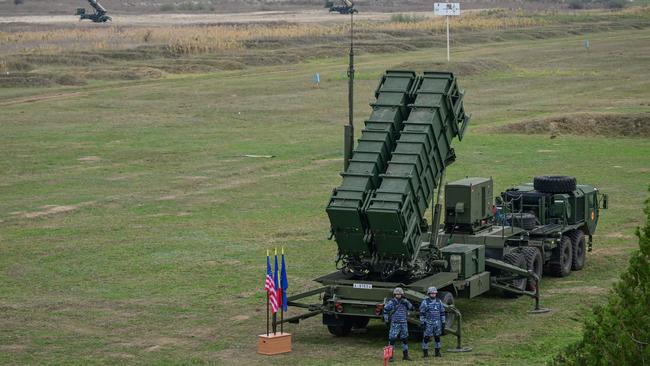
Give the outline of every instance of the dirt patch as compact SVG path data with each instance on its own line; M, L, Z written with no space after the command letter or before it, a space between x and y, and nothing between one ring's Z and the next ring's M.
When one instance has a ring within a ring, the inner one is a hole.
M577 293L593 295L597 295L606 294L609 289L595 286L578 286L576 287L559 288L551 289L545 289L546 293L553 294L573 294Z
M181 338L165 337L147 337L145 336L131 342L126 342L121 344L128 347L133 347L146 350L150 352L159 350L164 347L168 346L175 347L187 345L189 342Z
M576 114L557 116L541 119L533 119L497 127L492 129L494 132L505 133L528 134L548 134L555 136L564 134L568 135L591 136L622 137L629 137L646 138L650 137L650 113L630 114L616 114L612 113L604 114L597 114L582 113Z
M50 95L45 95L21 98L0 102L0 106L4 106L9 105L26 103L42 101L50 100L54 100L67 98L76 97L84 95L83 93L77 92L71 93L65 93Z
M84 156L86 157L81 157L77 159L78 161L87 162L96 162L101 160L101 158L97 156Z
M630 234L626 234L619 232L612 232L614 233L609 233L605 234L605 237L609 238L626 239L633 239L634 237L634 236Z
M91 205L95 203L95 201L91 201L73 205L50 205L40 206L44 210L32 212L15 212L11 214L24 218L36 218L44 216L62 213L68 212L76 210L85 206Z
M8 352L15 351L23 351L27 349L28 348L26 345L14 344L8 344L4 345L0 345L0 350Z
M242 321L247 320L251 317L250 316L244 315L236 315L238 316L234 316L232 319L236 321Z

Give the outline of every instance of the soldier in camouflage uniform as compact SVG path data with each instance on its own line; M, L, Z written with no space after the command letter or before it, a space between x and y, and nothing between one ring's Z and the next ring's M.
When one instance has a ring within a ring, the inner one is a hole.
M437 298L437 291L436 287L429 287L427 290L428 297L422 301L419 308L420 314L420 319L422 326L425 330L422 345L424 357L428 357L428 343L433 335L435 342L435 357L441 357L440 349L441 345L440 341L440 337L443 333L446 325L445 322L445 309L441 300Z
M398 337L402 340L403 360L410 360L408 353L408 335L409 337L407 319L408 311L413 309L413 305L404 296L404 292L402 288L396 287L393 292L394 298L387 302L387 303L384 307L384 319L387 324L390 320L389 343L393 348ZM392 362L393 358L391 357L390 361Z

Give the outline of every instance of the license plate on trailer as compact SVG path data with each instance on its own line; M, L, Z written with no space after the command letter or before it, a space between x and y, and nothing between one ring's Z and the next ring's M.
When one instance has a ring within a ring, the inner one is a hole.
M353 288L362 289L372 289L372 284L357 283L353 283Z

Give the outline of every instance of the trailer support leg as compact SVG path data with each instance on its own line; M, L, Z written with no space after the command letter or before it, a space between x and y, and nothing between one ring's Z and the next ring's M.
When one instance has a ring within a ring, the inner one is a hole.
M533 314L537 314L550 312L550 308L541 308L539 303L540 295L540 278L534 273L530 273L532 274L535 281L535 292L533 297L535 302L535 306L533 310L528 311L528 313Z
M456 348L447 349L447 352L458 353L469 352L473 349L470 347L462 347L462 314L454 307L447 307L454 312L457 319L457 328L449 333L456 335Z

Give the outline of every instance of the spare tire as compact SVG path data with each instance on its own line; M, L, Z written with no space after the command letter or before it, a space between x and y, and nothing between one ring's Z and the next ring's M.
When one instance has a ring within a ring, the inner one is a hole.
M538 176L533 178L535 179L533 184L535 189L540 192L551 193L567 193L575 191L577 183L575 177L563 176Z
M513 213L509 218L512 226L519 227L525 230L530 230L534 229L537 224L537 219L535 215L531 213Z

